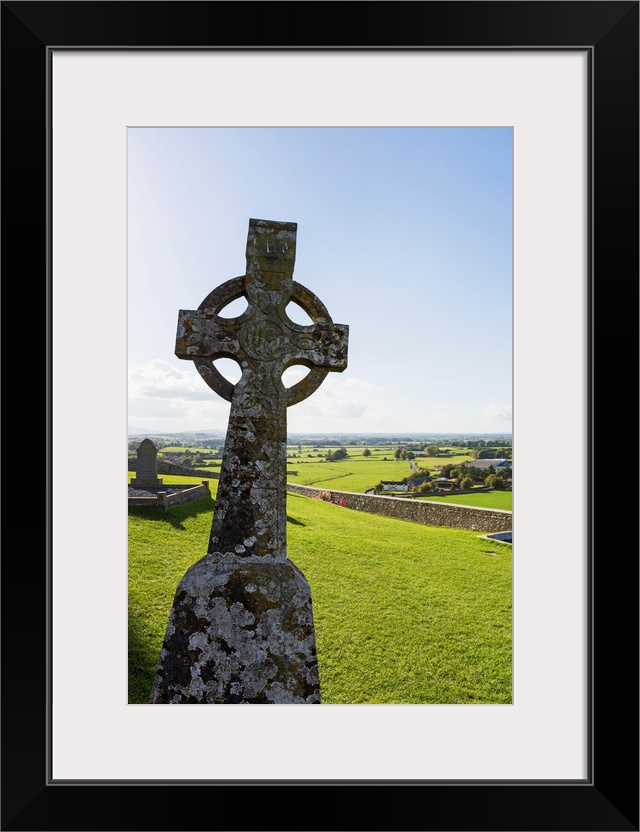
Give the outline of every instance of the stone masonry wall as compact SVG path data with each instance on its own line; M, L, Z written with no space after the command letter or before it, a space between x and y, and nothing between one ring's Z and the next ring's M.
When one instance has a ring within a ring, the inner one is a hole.
M167 509L187 503L193 502L199 499L206 499L211 497L208 482L203 482L201 485L190 488L184 491L172 493L167 493L162 500L159 494L159 502L163 504L165 509Z
M317 498L330 495L332 502L344 501L348 508L429 525L444 526L483 532L497 532L512 530L512 511L471 507L444 502L426 501L396 497L327 490L287 483L287 488L289 492Z
M159 476L163 474L182 476L185 475L200 478L219 479L219 472L210 471L198 469L158 460L157 463L157 471ZM128 458L128 471L136 472L137 464L137 458Z
M199 485L193 486L180 491L172 492L156 492L148 496L129 496L128 501L129 507L138 507L151 508L161 511L165 511L169 509L183 504L195 502L207 499L211 499L211 495L208 482L204 481Z

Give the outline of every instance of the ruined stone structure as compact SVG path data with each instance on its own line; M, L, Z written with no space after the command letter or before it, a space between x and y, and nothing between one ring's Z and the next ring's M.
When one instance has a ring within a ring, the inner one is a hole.
M201 376L213 390L232 404L207 555L188 570L177 589L149 702L154 703L317 703L321 702L310 588L303 574L286 556L286 408L312 394L330 371L343 371L347 365L348 326L334 324L327 310L314 294L293 280L297 224L251 219L249 225L245 275L229 280L209 294L196 311L179 311L176 356L193 361ZM220 375L213 362L220 357L236 359L243 372L235 386ZM284 370L295 363L311 369L303 380L287 390L280 379ZM247 297L248 309L237 319L221 318L219 312L238 297ZM292 322L285 311L290 300L298 304L314 322L307 327Z
M157 447L146 437L138 446L136 460L128 460L128 469L136 472L137 476L130 479L128 490L128 508L149 508L160 511L165 511L183 504L210 499L209 483L205 480L201 480L201 484L196 486L182 485L165 486L162 478L157 477L158 468L163 468L165 473L187 474L191 477L200 473L183 466L169 466L157 460ZM180 470L166 470L171 468Z

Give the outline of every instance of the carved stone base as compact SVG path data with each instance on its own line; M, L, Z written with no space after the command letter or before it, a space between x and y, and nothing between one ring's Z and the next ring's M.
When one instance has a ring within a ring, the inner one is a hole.
M177 589L149 702L153 704L223 704L228 703L289 704L317 704L321 702L310 589L302 572L290 561L275 563L218 560L221 556L215 552L204 557L187 571Z
M130 483L132 487L137 488L155 488L163 486L163 479L156 477L136 477L131 479Z

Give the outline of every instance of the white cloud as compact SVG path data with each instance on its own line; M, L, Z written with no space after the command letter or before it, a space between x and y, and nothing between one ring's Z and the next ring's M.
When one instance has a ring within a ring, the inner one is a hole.
M144 365L130 366L128 393L128 417L130 425L159 432L174 432L210 429L226 429L229 413L229 403L222 399L209 388L191 364L182 370L161 359L156 359Z
M225 429L228 421L230 405L209 388L191 364L186 362L185 368L177 367L162 359L156 359L144 365L132 365L129 370L128 413L130 424L163 432L175 432L183 430ZM380 421L381 389L370 382L355 378L344 378L331 373L310 398L288 409L289 430L306 432L347 430L360 431L369 429L365 423L373 417L376 423ZM290 386L306 375L306 367L294 366L286 372L285 383Z
M380 407L380 388L369 382L351 377L342 379L339 374L329 374L321 386L307 399L289 409L288 416L289 429L294 432L332 432L348 431L359 432L368 430L371 417Z
M492 404L482 410L483 416L488 419L503 421L511 421L512 417L512 405L502 405Z
M474 426L454 412L435 409L421 387L391 392L369 381L337 373L330 373L318 389L307 399L289 408L287 414L288 431L295 433L348 433L411 431L416 432L477 432L510 429L511 405L492 404L482 410L483 419ZM146 364L131 366L129 374L129 422L134 427L161 432L173 432L211 429L226 430L231 405L210 389L190 362L176 365L162 359L156 359ZM306 368L295 366L286 371L284 380L289 387L306 375Z
M189 399L195 401L210 401L211 396L215 395L205 383L191 364L183 370L177 368L162 359L155 359L147 364L131 366L129 370L129 398L134 399L138 398Z

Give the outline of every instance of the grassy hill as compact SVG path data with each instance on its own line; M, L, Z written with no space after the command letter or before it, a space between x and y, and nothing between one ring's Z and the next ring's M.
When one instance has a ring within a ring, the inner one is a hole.
M468 704L511 703L511 546L480 538L476 532L425 526L355 511L292 494L288 496L288 555L304 572L312 588L322 699L325 704ZM206 553L212 517L211 504L203 503L178 507L162 515L131 508L129 515L129 702L146 704L175 590L186 569Z

